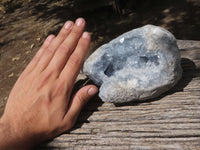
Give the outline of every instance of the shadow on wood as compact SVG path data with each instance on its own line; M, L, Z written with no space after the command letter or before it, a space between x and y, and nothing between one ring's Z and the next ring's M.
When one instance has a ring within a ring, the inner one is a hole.
M99 95L95 95L86 105L83 109L79 116L75 125L72 129L65 133L68 133L72 131L78 129L76 128L81 128L81 126L85 123L89 123L88 118L94 113L92 112L98 111L98 107L100 107L103 103L99 97L97 96ZM83 80L79 80L75 85L72 93L72 96L81 88L84 86L92 84L95 84L89 79L87 78Z

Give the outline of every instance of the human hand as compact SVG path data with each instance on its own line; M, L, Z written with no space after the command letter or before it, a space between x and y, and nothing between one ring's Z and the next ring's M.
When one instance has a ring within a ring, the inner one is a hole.
M72 21L67 21L57 36L51 35L47 38L40 49L16 82L9 96L4 113L0 121L0 149L29 149L36 145L40 144L42 142L57 136L73 127L82 108L92 96L96 94L98 90L96 86L92 85L89 85L82 88L71 98L71 93L77 76L82 65L90 43L90 36L88 32L83 32L85 25L84 19L77 19L75 25Z

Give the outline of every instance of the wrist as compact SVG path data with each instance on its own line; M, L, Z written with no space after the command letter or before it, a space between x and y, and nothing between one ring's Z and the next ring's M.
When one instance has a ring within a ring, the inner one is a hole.
M1 118L0 119L0 149L7 150L12 150L14 149L19 150L17 149L24 150L28 150L31 148L28 148L25 142L26 141L24 141L16 135L15 134L13 131L12 127L9 122L7 122L3 117Z
M8 149L8 145L10 144L11 138L10 139L11 135L10 127L1 117L0 119L0 149Z

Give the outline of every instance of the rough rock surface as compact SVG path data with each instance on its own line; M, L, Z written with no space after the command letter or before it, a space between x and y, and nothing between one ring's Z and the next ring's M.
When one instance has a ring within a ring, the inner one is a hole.
M86 61L83 68L83 72L99 86L100 85L99 96L103 101L108 102L119 103L128 102L134 100L144 100L148 99L153 98L168 90L176 84L182 75L182 69L180 63L180 54L177 46L175 37L168 31L160 27L155 26L151 25L147 25L140 28L135 29L123 34L115 39L97 49Z

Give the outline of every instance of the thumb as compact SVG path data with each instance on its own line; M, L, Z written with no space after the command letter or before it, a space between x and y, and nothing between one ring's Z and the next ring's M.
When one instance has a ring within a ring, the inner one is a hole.
M68 111L64 119L65 123L70 124L72 124L72 127L73 125L77 119L80 112L83 107L89 100L92 96L93 97L96 93L97 95L98 89L96 86L92 85L87 85L89 86L86 86L80 89L74 96L72 100L70 105L69 106Z

